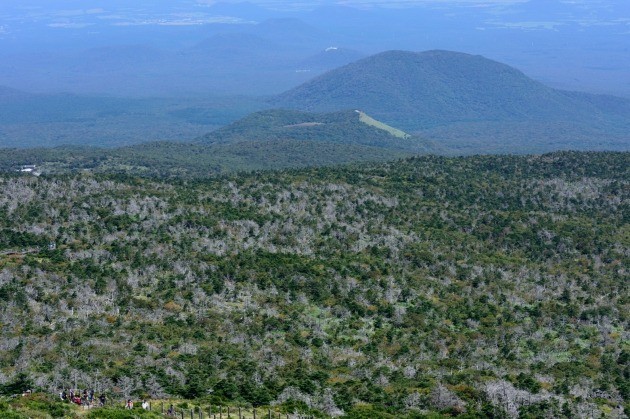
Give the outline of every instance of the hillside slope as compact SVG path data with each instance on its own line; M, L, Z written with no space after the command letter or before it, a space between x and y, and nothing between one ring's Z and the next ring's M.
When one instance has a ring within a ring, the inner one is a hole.
M341 144L348 144L372 146L390 149L416 151L426 151L430 148L428 143L416 137L412 137L399 130L376 121L358 110L351 110L329 113L318 113L284 110L267 110L254 113L221 129L211 132L198 140L203 144L231 143L245 141L261 143L268 140L289 139L296 141L310 140L333 142Z
M171 175L201 177L228 172L326 166L359 162L392 160L415 154L434 152L438 149L431 143L379 122L356 110L324 114L279 110L257 112L197 139L194 143L152 142L106 150L86 147L62 147L50 149L4 149L0 159L0 170L14 170L24 164L38 164L42 173L57 173L85 169L95 172Z
M192 144L149 143L116 150L111 154L112 158L96 169L110 171L115 167L130 167L134 170L152 173L162 170L172 173L195 175L207 175L212 173L322 166L359 162L392 160L406 156L437 151L432 143L404 133L370 118L366 115L355 110L322 114L287 110L267 110L253 113L227 126L200 137Z

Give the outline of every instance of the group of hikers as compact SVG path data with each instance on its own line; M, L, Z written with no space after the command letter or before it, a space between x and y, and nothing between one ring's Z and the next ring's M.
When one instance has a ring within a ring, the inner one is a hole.
M86 406L91 407L95 401L95 395L94 390L90 389L90 390L85 389L81 392L80 390L74 391L76 390L71 389L67 391L65 389L60 391L59 395L61 400L64 401L76 404L80 406ZM98 398L99 406L105 406L106 402L106 396L102 393Z
M150 410L150 406L149 402L143 399L141 403L141 405L142 409L146 410ZM133 400L129 399L128 399L125 404L125 409L133 409L134 405L134 404Z
M59 392L59 396L62 401L71 403L88 408L97 406L102 407L106 405L107 401L105 394L100 394L98 397L98 402L96 405L95 392L91 389L86 389L82 391L78 390L76 391L72 389L68 390L63 389ZM133 409L134 405L133 400L129 399L125 401L125 409ZM143 410L150 410L150 405L148 401L142 399L141 406Z

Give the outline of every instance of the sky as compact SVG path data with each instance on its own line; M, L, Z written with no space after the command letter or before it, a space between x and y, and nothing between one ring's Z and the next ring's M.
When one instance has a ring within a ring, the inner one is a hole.
M0 0L0 37L18 29L21 24L35 24L61 29L79 29L97 24L122 25L150 24L169 25L194 25L216 23L243 23L248 21L241 16L220 14L215 12L221 4L236 5L245 3L240 0L65 0ZM462 6L480 11L509 13L520 8L527 8L529 15L537 17L532 21L549 22L560 8L572 8L581 12L580 20L586 23L586 17L596 24L615 23L614 20L630 22L630 0L387 0L320 0L298 1L266 0L249 0L249 3L272 10L288 12L297 12L315 9L322 6L339 5L361 9L396 8L442 8L446 10L458 6Z
M453 0L321 0L295 1L273 0L248 0L247 2L266 8L277 10L308 10L327 5L341 5L359 8L395 8L468 6L478 8L508 8L530 2L540 9L540 14L544 15L548 8L545 4L553 5L559 3L579 7L586 10L597 10L614 9L627 17L630 13L630 1L626 0ZM0 20L11 16L38 13L56 13L60 11L90 11L139 10L160 12L165 10L184 9L191 11L210 7L220 4L231 4L246 3L241 0L126 0L0 0Z
M252 3L267 7L284 9L301 8L308 9L323 5L328 5L333 4L360 7L413 7L421 5L450 4L468 4L477 6L498 5L510 4L522 2L528 0L392 0L388 1L378 0L333 0L305 1L299 2L275 0L251 0ZM212 5L221 2L234 3L238 3L240 0L215 1L217 0L198 0L199 3Z

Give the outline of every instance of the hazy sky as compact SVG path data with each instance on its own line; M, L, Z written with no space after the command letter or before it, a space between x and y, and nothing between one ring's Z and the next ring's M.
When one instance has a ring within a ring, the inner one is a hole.
M416 7L443 7L464 6L480 9L502 9L509 10L516 7L527 7L530 13L537 14L542 18L559 9L569 7L595 13L601 12L614 13L620 18L630 18L630 0L386 0L315 0L295 1L273 0L250 0L246 2L238 0L75 0L0 0L0 27L13 19L27 16L33 18L46 17L64 12L68 18L72 18L71 12L77 16L84 14L124 13L126 17L137 14L168 13L173 11L195 13L211 13L213 7L222 3L233 4L248 3L275 10L308 10L327 5L342 5L360 8L372 8L385 7L389 8Z
M295 1L273 0L249 0L248 2L266 7L286 9L293 9L297 8L304 9L314 8L323 5L344 5L360 7L378 6L383 7L411 7L425 5L466 5L480 7L498 5L508 5L527 2L531 0L386 0L315 0ZM34 6L55 9L70 7L76 8L105 7L112 5L126 6L132 8L142 5L152 5L158 8L167 6L191 4L208 5L214 5L220 3L245 3L241 0L178 0L174 1L164 0L136 0L127 2L118 0L1 0L0 9L11 7L29 8ZM630 4L628 0L560 0L561 3L578 4L590 7L599 7L617 3L622 4ZM553 4L557 0L546 0Z
M259 4L264 6L285 7L315 7L319 5L327 5L332 4L358 6L399 6L403 5L410 6L414 6L430 4L454 4L485 5L507 4L522 3L530 0L386 0L320 0L298 1L268 0L250 0L250 3ZM207 4L226 3L238 3L243 2L240 0L195 0L199 3ZM561 0L567 3L590 3L595 4L608 2L604 0Z
M269 15L252 13L251 7L242 7L248 4L278 11L303 11L329 5L341 5L364 9L429 7L442 9L446 12L459 6L458 11L468 10L476 14L476 19L487 19L490 13L502 20L492 25L507 23L506 27L526 29L534 28L554 30L560 25L572 22L584 25L596 25L613 24L619 27L618 33L630 33L630 0L386 0L316 0L294 1L272 0L250 0L246 2L239 0L21 0L0 0L0 39L13 32L18 32L24 24L61 29L78 29L99 25L123 26L128 25L196 25L216 23L249 23L266 19ZM215 7L227 4L237 7Z
M320 5L336 4L340 5L359 6L384 6L388 7L397 6L414 6L430 4L462 4L481 5L506 4L522 2L528 0L392 0L388 1L378 0L329 0L293 1L271 0L252 0L251 3L259 4L263 6L278 8L311 8ZM238 3L238 0L217 1L215 0L198 0L198 3L215 4L220 2L229 3Z
M322 5L329 5L333 4L363 7L375 6L382 7L411 7L427 5L467 5L477 7L483 7L501 5L509 5L521 3L526 3L532 0L386 0L320 0L298 1L268 0L251 0L248 2L267 7L282 8L312 8ZM588 7L606 7L612 5L620 6L624 4L630 9L630 1L626 0L547 0L543 2L536 1L540 4L547 3L551 4L557 2ZM241 3L243 0L196 0L197 3L211 5L219 3Z
M35 62L27 54L34 52L36 57L46 57L41 51L83 51L91 48L130 45L147 45L160 50L178 51L187 49L219 33L245 32L276 44L296 44L295 39L313 37L326 45L304 45L314 51L333 45L366 53L373 53L387 49L447 49L484 55L515 66L540 80L574 88L587 86L607 92L622 90L630 96L630 0L313 0L293 1L271 0L91 0L0 0L0 83L27 89L36 82L47 83L50 79L48 72L55 68L65 77L64 65L73 68L69 59L54 64ZM288 22L284 28L279 22L256 29L255 24L282 17L296 18L304 23L304 31L291 32ZM369 11L316 9L332 5L348 6ZM309 25L319 34L309 33ZM73 88L74 84L68 83L63 89ZM17 54L23 62L20 66Z

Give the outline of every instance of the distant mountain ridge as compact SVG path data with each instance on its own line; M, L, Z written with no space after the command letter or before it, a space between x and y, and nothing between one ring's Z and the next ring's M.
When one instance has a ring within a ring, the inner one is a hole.
M25 99L32 96L32 94L19 90L0 85L0 101L11 100Z

